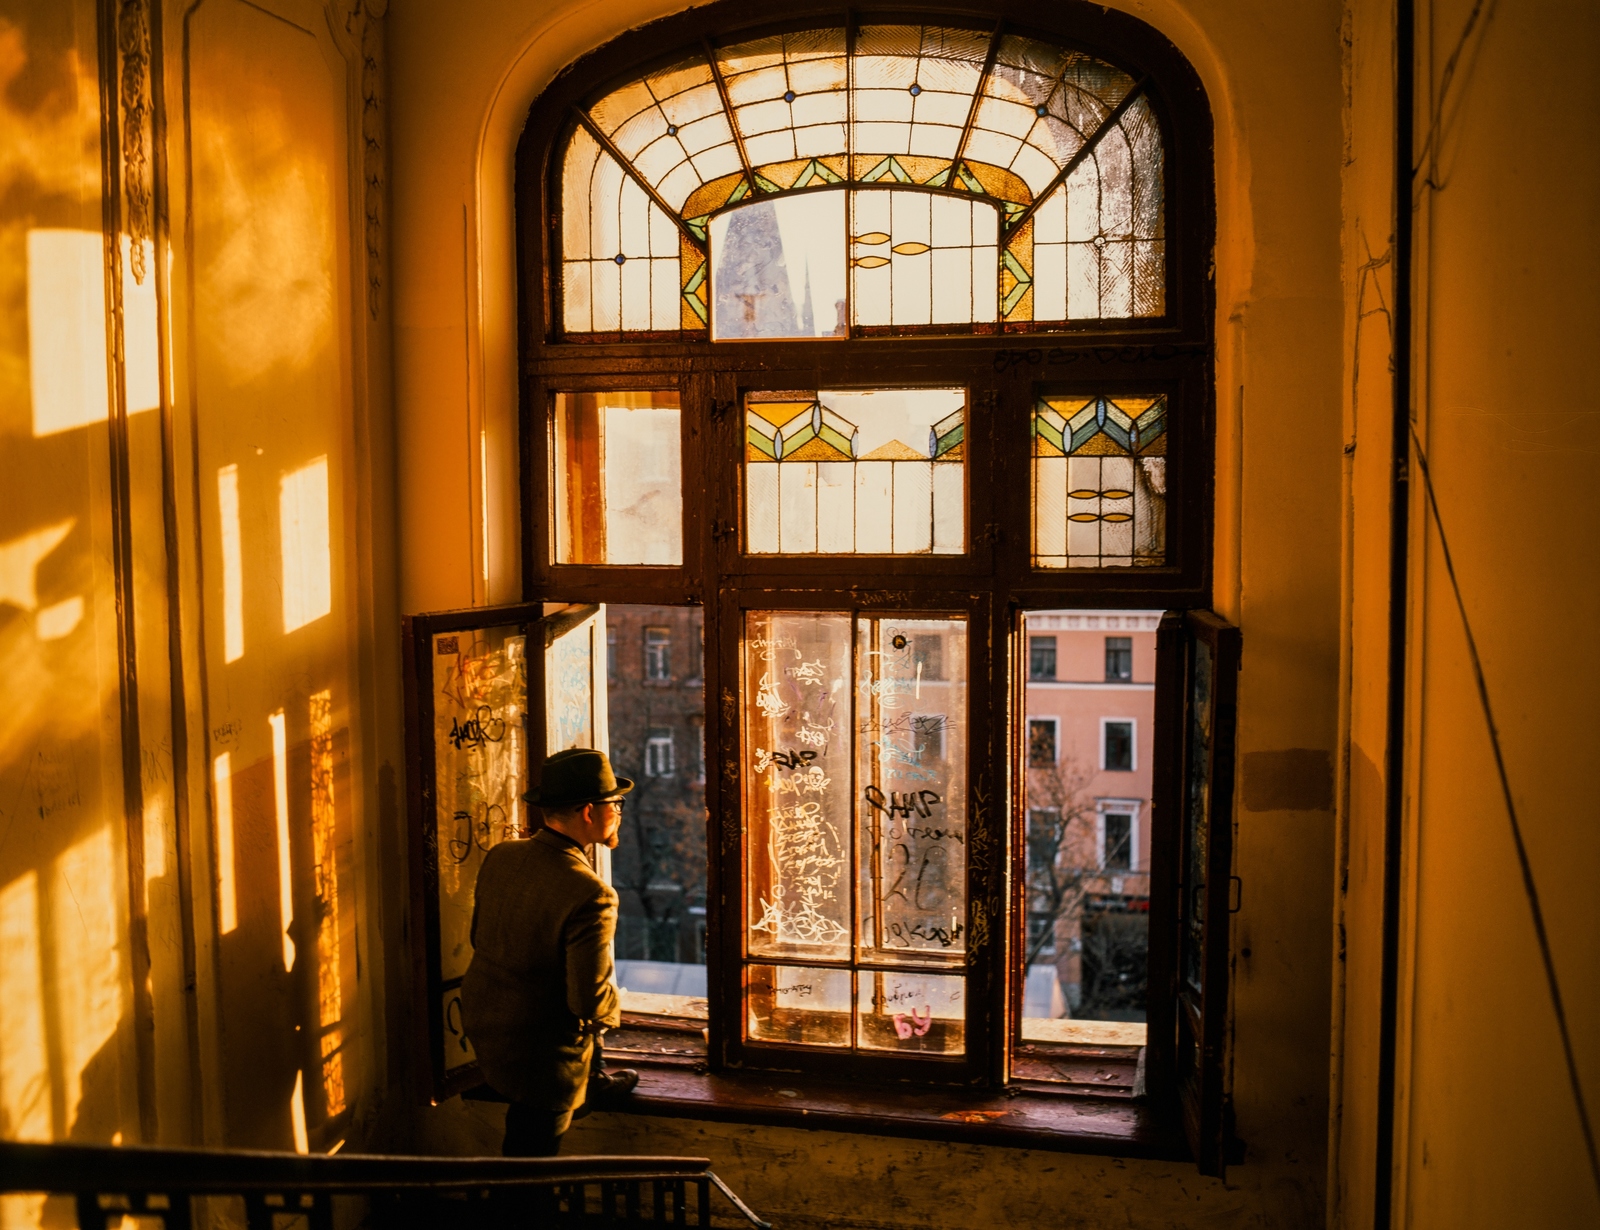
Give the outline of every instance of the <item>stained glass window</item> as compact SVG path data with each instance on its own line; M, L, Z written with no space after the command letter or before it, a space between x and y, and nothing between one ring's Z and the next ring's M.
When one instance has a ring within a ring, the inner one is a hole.
M1163 396L1047 396L1036 403L1033 416L1033 564L1039 568L1149 566L1165 564L1166 400Z
M608 94L580 113L563 161L563 323L571 335L709 330L714 338L847 336L854 328L963 326L982 329L1086 319L1160 316L1166 309L1162 134L1139 81L1103 61L1031 38L933 26L869 24L848 39L844 28L811 30L702 49Z
M746 550L754 554L960 554L965 548L965 389L887 389L862 391L769 392L749 394L746 401L745 464Z
M747 1033L754 1040L918 1053L959 1054L965 1050L967 711L967 629L963 619L908 616L874 617L838 612L753 612L747 616L743 655L745 714L744 773L749 836Z

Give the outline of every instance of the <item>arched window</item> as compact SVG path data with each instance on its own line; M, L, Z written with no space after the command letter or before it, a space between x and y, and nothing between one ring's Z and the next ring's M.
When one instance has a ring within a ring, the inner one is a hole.
M885 329L1019 330L1072 321L1161 317L1166 305L1162 137L1142 80L1092 55L1021 33L864 21L858 26L838 25L701 46L574 109L576 122L561 159L561 328L568 335L710 330L714 339L848 337Z
M1056 862L1094 851L1067 896L1098 903L1080 933L1105 948L1089 964L1143 1022L1118 1035L1126 1095L1142 1071L1154 1096L1183 1096L1205 1157L1219 1157L1228 852L1232 631L1210 616L1212 348L1210 116L1195 74L1166 40L1129 16L1074 2L919 19L795 4L710 4L626 34L569 67L533 106L518 152L525 605L414 621L415 729L434 732L435 757L419 759L428 935L438 1092L471 1081L470 1050L449 1025L467 896L480 851L528 822L517 796L541 755L574 744L605 745L643 785L630 817L640 850L619 849L615 880L639 916L617 951L633 1001L704 1020L711 1067L988 1086L1028 1078L1048 1090L1084 1043L1033 990L1036 954L1077 952L1035 881L1045 833ZM1100 770L1099 722L1052 709L1056 746L1048 765L1029 757L1030 687L1124 689L1108 715L1139 734L1139 750L1115 774L1116 815L1140 817L1115 865L1100 857L1097 803L1036 798L1038 773L1070 763L1078 739ZM606 625L646 619L705 643L695 669L641 682L607 661ZM659 731L678 724L703 734L705 773L659 773ZM1128 670L1111 679L1100 633L1081 667L1072 629L1103 625L1128 638ZM1064 638L1047 681L1029 680L1029 611ZM673 881L672 859L701 861Z

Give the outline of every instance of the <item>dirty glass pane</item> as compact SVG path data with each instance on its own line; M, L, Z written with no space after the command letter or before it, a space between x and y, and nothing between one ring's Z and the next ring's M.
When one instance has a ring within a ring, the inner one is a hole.
M1037 400L1033 417L1033 564L1040 568L1158 566L1165 563L1166 463L1166 399L1162 396L1116 395L1112 397L1049 396Z
M743 655L747 704L744 779L747 791L749 950L756 954L845 959L850 951L849 847L851 822L851 621L849 615L829 613L752 613L748 618Z
M962 618L883 618L839 612L751 612L746 618L742 684L746 707L742 772L747 822L747 949L753 958L800 958L818 969L752 965L748 972L749 1029L751 1038L958 1055L964 1047L964 978L966 941L967 627Z
M882 390L765 392L746 397L746 550L754 554L958 554L965 550L965 389L886 389Z
M909 971L862 971L858 976L859 1046L863 1049L954 1055L964 1054L965 1006L965 977Z
M447 982L463 976L471 956L470 933L473 888L484 856L491 847L526 827L526 754L524 722L527 702L526 641L520 624L433 635L433 740L439 885L441 977Z
M849 970L752 964L747 971L748 1037L757 1041L848 1048L851 1040L851 975Z
M711 325L713 339L801 338L842 336L845 330L844 237L844 193L832 191L757 202L720 213L710 221L712 306Z
M855 721L860 825L860 951L864 959L961 965L966 949L966 892L967 632L965 619L861 618L857 621L857 708Z
M1214 722L1212 649L1203 639L1193 642L1193 655L1188 683L1189 732L1187 778L1187 807L1184 822L1184 889L1188 907L1184 912L1184 927L1181 940L1181 969L1184 980L1195 992L1203 992L1204 912L1210 831L1211 746Z
M557 393L551 425L551 488L553 495L553 553L556 563L675 565L682 563L682 511L679 395L675 392Z

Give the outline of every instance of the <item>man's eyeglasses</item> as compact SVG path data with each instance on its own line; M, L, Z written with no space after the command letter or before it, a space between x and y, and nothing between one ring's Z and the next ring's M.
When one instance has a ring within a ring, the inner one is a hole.
M624 810L626 803L626 796L600 800L601 804L609 804L615 806L620 815Z

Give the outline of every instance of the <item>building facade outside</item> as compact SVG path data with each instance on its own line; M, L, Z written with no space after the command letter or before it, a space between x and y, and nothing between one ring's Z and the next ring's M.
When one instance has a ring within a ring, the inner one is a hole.
M704 688L702 657L702 611L696 607L610 605L606 607L608 719L611 758L618 774L635 779L620 843L612 858L612 879L620 898L615 951L622 983L635 991L704 995L706 858L705 839Z
M1148 939L1151 765L1158 611L1045 611L1027 615L1026 753L1028 760L1028 1000L1024 1015L1144 1021Z

